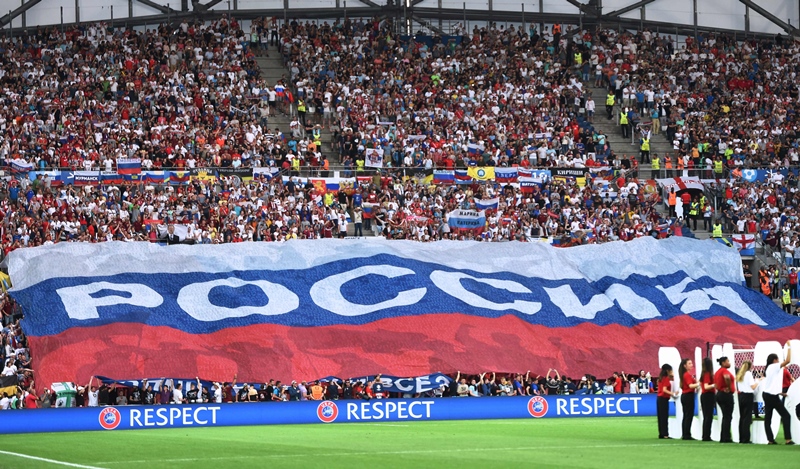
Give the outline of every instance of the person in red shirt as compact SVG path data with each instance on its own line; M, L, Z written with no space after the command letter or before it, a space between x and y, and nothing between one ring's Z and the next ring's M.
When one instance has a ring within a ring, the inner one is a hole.
M683 359L680 364L678 372L680 377L681 397L681 403L683 412L682 429L682 440L693 440L691 433L693 418L695 414L696 398L695 394L700 385L691 372L694 368L692 360L688 359Z
M678 397L679 391L672 392L673 368L668 364L662 365L658 381L657 394L657 417L658 423L659 439L670 439L668 429L669 400L674 397Z
M787 393L789 388L794 381L794 379L788 369L789 368L783 368L782 385L782 393L785 401L786 392Z
M734 407L734 394L736 394L735 379L734 375L729 370L731 365L729 358L724 356L717 360L720 366L714 376L714 384L717 390L716 397L716 401L720 408L722 415L720 443L733 443L731 432L731 426Z
M703 417L702 429L702 441L712 441L711 436L711 429L714 417L715 403L715 390L713 364L712 360L707 357L702 361L702 369L700 377L701 389L700 403Z
M34 409L38 408L38 404L39 400L36 394L36 392L33 386L30 386L26 392L24 398L24 408L29 409Z
M627 375L623 372L618 373L613 373L614 383L613 385L615 394L623 394L623 386L625 381L627 381Z

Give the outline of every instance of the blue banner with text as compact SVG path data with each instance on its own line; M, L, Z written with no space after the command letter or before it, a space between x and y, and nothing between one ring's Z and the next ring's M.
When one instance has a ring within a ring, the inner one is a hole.
M656 415L656 395L621 394L616 395L550 396L481 398L460 398L315 401L279 403L198 404L192 405L139 406L88 408L49 409L17 412L4 412L0 433L22 433L169 428L292 424L417 421L501 419L600 417L650 417Z

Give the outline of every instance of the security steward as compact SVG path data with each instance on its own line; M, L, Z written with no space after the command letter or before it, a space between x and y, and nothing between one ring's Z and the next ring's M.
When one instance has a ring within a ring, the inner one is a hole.
M693 230L697 230L697 221L700 216L700 205L699 201L697 197L690 203L689 210L689 216L693 223Z
M610 120L612 119L613 110L615 103L615 96L613 91L611 90L610 89L606 98L606 105L607 119Z
M723 177L723 162L720 157L716 157L713 164L714 178L717 179L722 179Z
M620 125L623 138L630 138L630 126L628 116L628 109L626 108L620 111L619 120Z
M677 194L676 193L674 187L672 187L670 192L668 196L669 214L670 217L675 217L676 215Z
M767 272L765 267L762 266L759 272L759 282L760 288L762 293L768 297L770 297L771 293L769 273Z
M659 178L660 168L660 160L657 154L654 154L651 161L651 179L655 179Z
M712 238L722 238L723 236L723 229L722 225L720 221L718 221L713 225Z
M791 309L792 305L791 293L788 285L785 285L781 292L782 305L784 312L791 315L792 313Z
M650 162L650 141L649 137L647 138L642 138L640 148L640 165L645 163Z

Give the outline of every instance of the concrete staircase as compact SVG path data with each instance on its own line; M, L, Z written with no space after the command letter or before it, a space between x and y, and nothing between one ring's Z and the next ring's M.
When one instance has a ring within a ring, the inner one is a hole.
M269 57L260 56L256 58L262 77L266 81L269 86L274 86L277 81L282 79L288 83L291 71L283 64L282 56L278 51L272 50ZM322 153L327 156L331 166L340 165L339 153L332 144L333 135L328 128L323 128L322 133ZM291 134L290 124L293 119L293 115L288 115L281 112L276 109L271 109L271 115L268 120L270 129L278 128L286 134ZM355 236L355 223L348 223L348 236ZM365 237L374 237L373 231L364 228L363 233ZM302 171L300 176L306 176L305 171ZM296 106L292 111L296 114ZM353 214L350 212L351 220ZM312 116L307 115L307 119Z
M621 128L618 122L621 102L615 106L611 121L606 118L605 101L607 94L607 89L594 87L592 83L584 83L585 89L591 93L596 105L596 111L592 125L598 130L603 132L607 141L618 156L626 155L639 161L640 148L635 134L633 145L630 138L623 138ZM675 156L671 143L667 139L663 131L658 135L653 135L650 142L651 154L658 154L662 159L661 169L663 175L663 156L668 153L672 153L673 165ZM651 165L648 163L639 165L639 177L643 179L650 179L652 175ZM692 230L698 239L706 239L711 236L711 232L702 229L702 219L698 223L698 230ZM665 216L669 213L667 207L662 205L658 207Z
M286 82L290 82L291 71L284 65L282 56L280 52L272 49L269 57L257 57L256 61L259 67L261 73L261 77L266 80L267 84L272 87L277 81L282 79ZM288 115L281 112L276 109L271 109L271 115L268 120L270 129L278 128L286 134L291 134L290 124L294 115L296 115L296 106L294 106L292 115ZM332 142L333 136L329 129L323 127L322 132L322 146L321 150L322 154L326 156L332 166L340 163L338 151L334 149ZM311 120L311 115L307 113L307 119Z

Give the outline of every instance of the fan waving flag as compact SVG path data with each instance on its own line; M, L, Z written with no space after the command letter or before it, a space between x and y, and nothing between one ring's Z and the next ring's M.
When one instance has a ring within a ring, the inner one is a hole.
M34 164L26 161L22 159L15 159L10 161L10 166L12 171L19 173L32 171L34 168Z
M733 246L739 251L740 255L745 256L755 256L755 234L739 234L732 237Z
M479 210L483 210L492 209L496 210L499 206L499 196L491 199L473 199L476 207Z
M137 158L117 158L117 172L124 175L127 174L137 174L141 173L141 159Z
M466 184L471 183L472 179L466 170L455 170L454 175L455 182L458 184Z
M476 232L480 232L484 229L486 222L485 211L479 211L456 209L448 213L447 221L448 225L451 229L468 230Z

